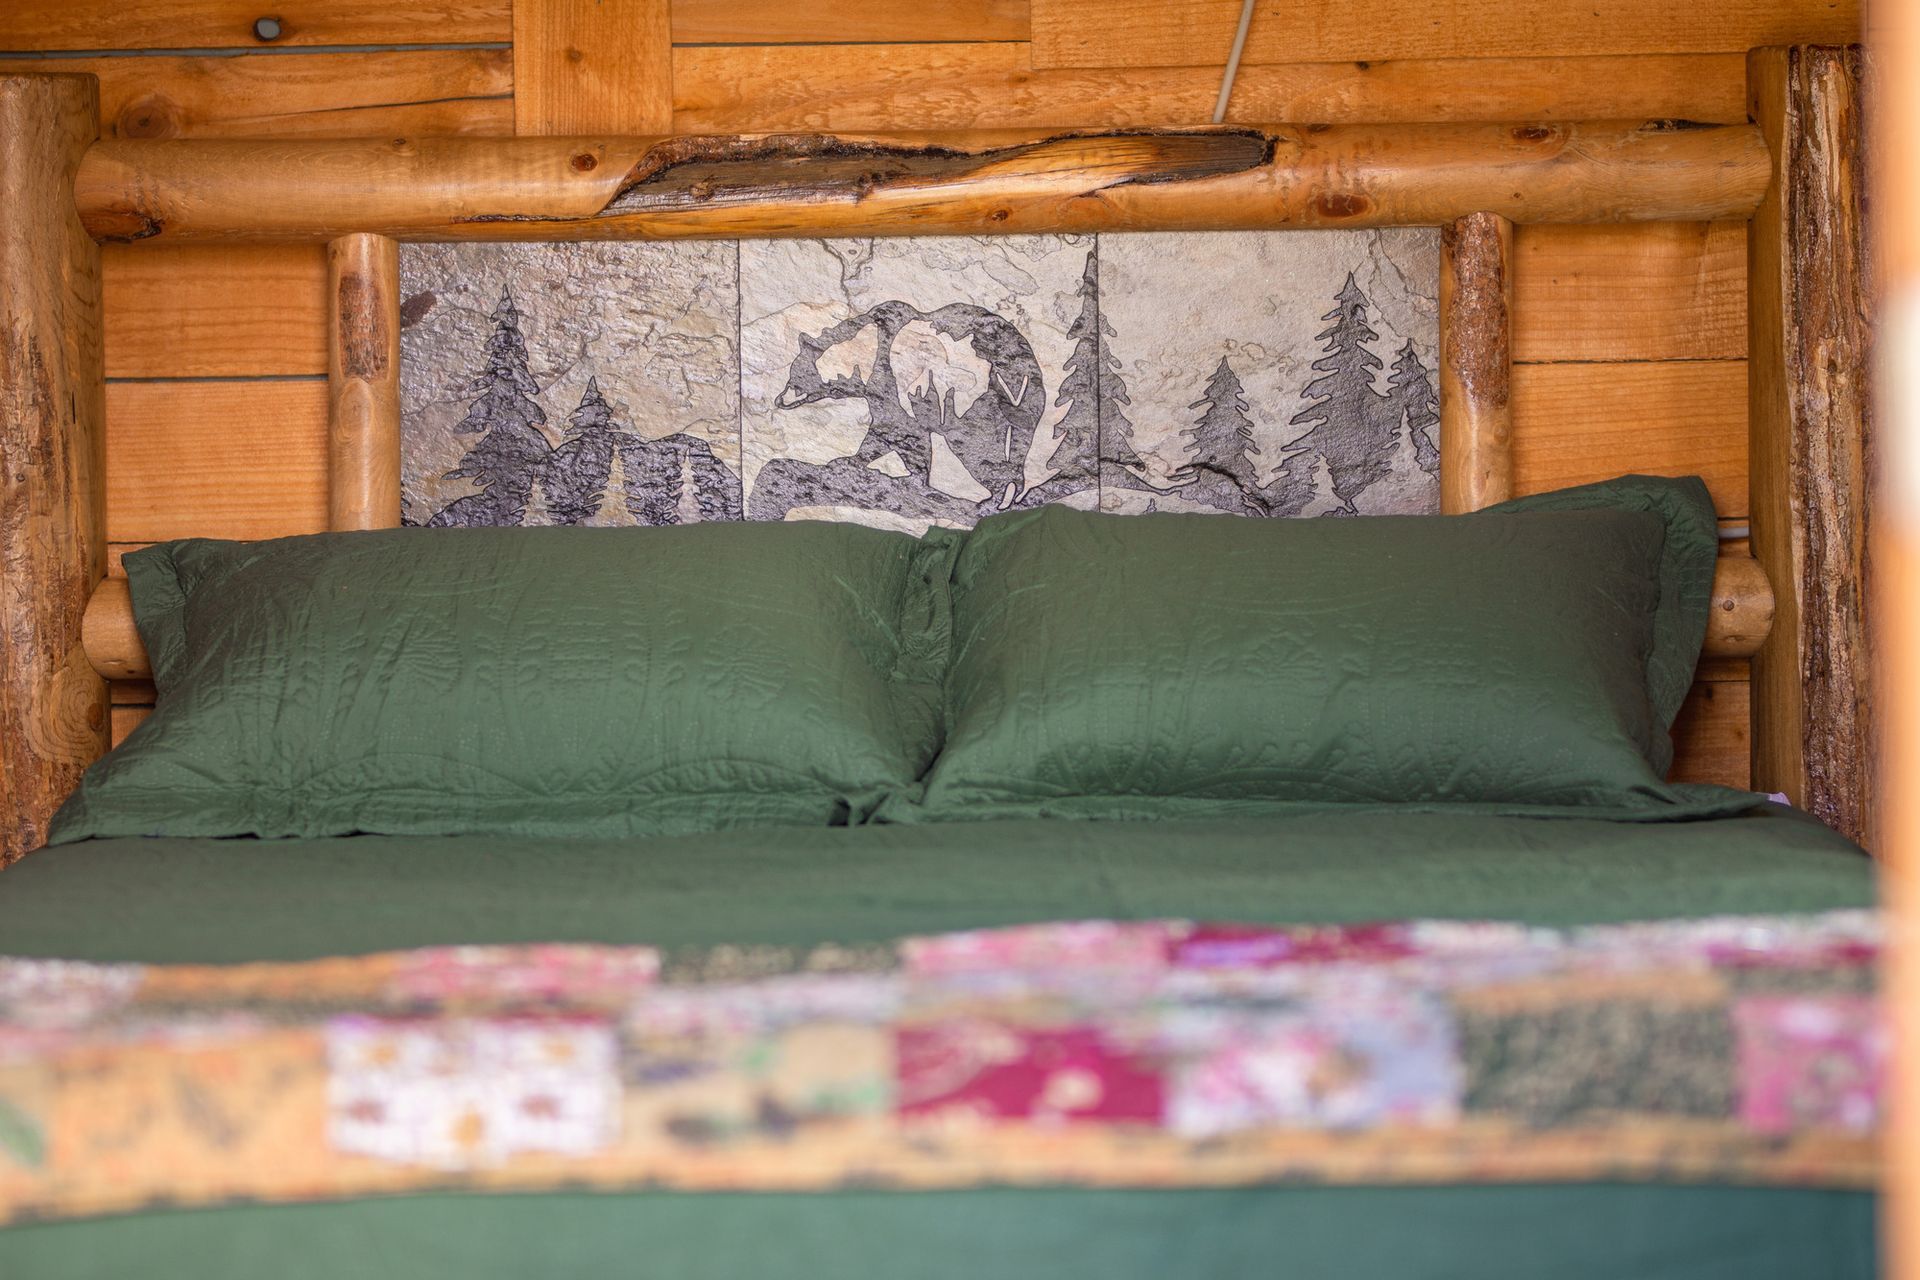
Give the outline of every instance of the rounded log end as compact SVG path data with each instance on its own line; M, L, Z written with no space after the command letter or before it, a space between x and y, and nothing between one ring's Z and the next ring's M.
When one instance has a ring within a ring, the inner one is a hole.
M151 665L135 624L129 586L124 578L108 578L101 582L88 602L83 621L82 644L88 660L95 671L108 680L151 679Z
M1772 628L1775 610L1774 594L1764 569L1752 556L1721 556L1718 561L1703 653L1713 657L1749 657L1758 652Z

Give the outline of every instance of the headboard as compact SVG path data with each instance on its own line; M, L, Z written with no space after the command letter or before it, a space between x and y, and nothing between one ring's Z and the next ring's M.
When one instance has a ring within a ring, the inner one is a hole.
M123 579L107 576L99 244L324 242L328 259L328 521L335 530L400 524L399 241L497 241L1441 227L1439 476L1444 511L1472 511L1514 493L1512 380L1513 230L1516 223L1749 221L1751 531L1727 528L1705 658L1714 663L1754 662L1753 786L1782 792L1856 838L1869 838L1870 763L1863 600L1866 499L1859 99L1864 69L1857 49L1757 49L1748 60L1753 124L1709 127L1675 120L1502 125L1302 125L1060 132L597 138L100 141L91 75L0 76L0 308L6 315L0 358L0 613L8 643L0 655L0 863L37 845L52 811L109 743L107 682L148 677Z

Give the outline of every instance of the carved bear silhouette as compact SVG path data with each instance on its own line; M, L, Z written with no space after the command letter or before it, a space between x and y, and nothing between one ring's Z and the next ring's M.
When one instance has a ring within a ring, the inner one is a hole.
M902 301L888 301L815 335L802 335L786 386L775 400L775 408L790 409L825 400L859 400L868 408L867 430L852 459L867 466L893 453L920 482L934 488L936 436L967 474L989 494L983 505L1009 506L1024 492L1026 458L1047 402L1041 371L1029 342L1014 325L989 309L956 302L926 313Z

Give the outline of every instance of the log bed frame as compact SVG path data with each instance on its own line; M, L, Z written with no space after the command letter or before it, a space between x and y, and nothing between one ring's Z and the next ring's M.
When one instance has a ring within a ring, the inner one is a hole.
M1441 226L1441 506L1466 512L1512 496L1511 259L1515 223L1749 220L1751 554L1722 556L1705 654L1753 661L1753 786L1779 792L1872 847L1872 760L1864 602L1868 430L1860 105L1867 69L1859 49L1804 46L1753 50L1748 65L1752 124L1709 127L1682 121L1410 126L1324 125L898 135L167 141L99 140L96 79L88 74L0 76L0 629L0 865L40 844L47 819L109 742L107 681L149 677L124 580L106 578L100 243L323 242L328 247L329 527L342 531L400 524L398 241L636 239Z

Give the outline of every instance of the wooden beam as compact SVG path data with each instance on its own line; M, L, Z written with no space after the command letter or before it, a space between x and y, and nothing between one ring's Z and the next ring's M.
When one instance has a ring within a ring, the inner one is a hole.
M1862 188L1861 51L1857 48L1799 46L1757 50L1749 57L1750 108L1768 142L1776 178L1749 229L1750 516L1753 548L1777 590L1777 624L1755 658L1754 786L1783 793L1842 833L1870 845L1874 760L1866 606L1870 412L1868 368L1871 326Z
M1666 122L1556 125L1257 126L1051 134L1027 131L876 136L798 135L626 138L107 141L91 149L75 189L88 229L101 240L160 244L196 240L326 240L361 231L407 240L530 240L1006 233L1439 225L1480 210L1522 222L1672 221L1747 217L1765 188L1769 172L1764 147L1751 125L1675 129Z
M514 132L522 136L616 134L662 134L672 132L672 38L669 0L513 0Z
M91 75L0 76L0 311L0 629L0 866L43 844L47 821L109 742L106 687L87 659L81 644L83 610L106 569L100 253L76 217L70 192L79 160L97 135L98 89Z
M94 74L101 79L101 136L135 138L306 136L355 137L461 133L505 135L512 133L512 56L509 50L464 48L331 53L146 56L103 56L49 61L24 59L0 60L0 73L30 73L51 66Z
M1441 508L1446 514L1469 512L1507 500L1513 493L1511 376L1514 224L1498 214L1476 211L1443 227L1439 291Z
M357 233L331 242L328 247L329 503L328 527L336 531L399 527L401 518L399 253L397 243L385 237Z
M324 531L328 517L328 382L318 377L297 379L111 382L107 387L107 520L111 541L150 542L186 537L266 538Z
M1244 55L1247 64L1292 61L1336 62L1446 56L1488 58L1538 55L1733 52L1789 40L1845 41L1860 38L1862 0L1607 0L1529 0L1525 3L1463 2L1459 0L1344 0L1337 4L1303 4L1288 0L1260 0ZM1231 44L1241 5L1231 0L1032 0L1033 66L1118 67L1217 63Z
M1194 123L1208 120L1220 85L1222 48L1204 65L1034 70L1024 42L871 44L852 57L844 44L683 46L673 53L674 132L682 133L790 130L881 131L909 121L916 128L1106 128ZM1229 124L1273 120L1330 123L1557 121L1615 118L1666 118L1717 123L1745 123L1744 51L1723 54L1602 57L1412 59L1358 62L1303 62L1239 68L1226 118ZM674 5L677 26L687 0Z

